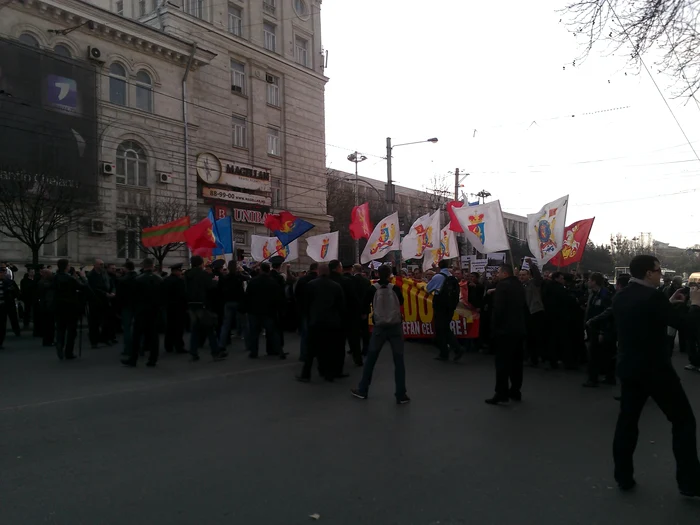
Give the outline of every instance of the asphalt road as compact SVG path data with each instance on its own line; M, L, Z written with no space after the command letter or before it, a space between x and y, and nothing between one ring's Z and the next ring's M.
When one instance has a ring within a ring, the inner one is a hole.
M432 348L414 343L407 346L407 379L411 405L395 406L390 351L381 356L369 400L360 402L348 394L360 374L347 360L352 377L329 385L316 379L308 386L292 380L300 365L294 360L246 359L239 342L229 361L188 363L186 356L164 356L158 368L125 369L118 366L118 348L87 349L79 362L59 362L52 351L9 336L0 358L0 524L133 525L295 525L313 522L312 513L329 525L444 525L699 524L700 501L683 499L675 488L670 426L652 401L644 413L636 458L638 490L620 495L612 480L611 443L617 408L612 387L582 389L583 374L560 371L526 370L523 403L500 408L485 405L483 399L493 393L493 363L490 357L473 353L458 364L434 362ZM680 370L692 401L699 410L700 376ZM297 341L289 335L286 347L296 355ZM685 362L679 355L676 363L679 370Z

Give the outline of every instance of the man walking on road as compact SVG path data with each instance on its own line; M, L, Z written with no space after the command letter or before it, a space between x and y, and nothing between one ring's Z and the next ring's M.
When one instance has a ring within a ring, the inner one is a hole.
M163 278L154 273L154 259L147 258L142 263L143 273L136 278L134 282L135 305L134 314L134 327L131 354L121 362L127 367L136 367L142 343L144 347L144 352L149 354L147 366L155 368L159 354L158 319L162 306L161 298Z
M504 264L499 269L496 278L498 284L494 290L492 321L492 335L495 355L496 379L495 396L484 401L488 404L495 405L508 402L509 400L520 401L523 378L523 354L526 332L526 323L527 305L525 292L519 280L513 274L513 269L511 265Z
M463 351L457 338L451 329L451 322L460 299L460 292L459 281L450 273L448 261L444 259L438 263L440 271L432 278L427 287L427 292L433 294L433 304L435 331L436 339L440 353L435 359L445 361L449 360L450 348L455 352L455 362L462 357Z
M71 360L75 358L74 347L77 331L78 320L82 315L84 300L84 295L90 295L90 290L84 275L80 272L75 276L68 273L69 260L61 258L57 263L58 271L54 279L55 294L54 298L56 327L56 348L59 359Z
M352 395L360 399L367 399L374 368L384 343L388 340L391 345L395 372L395 395L397 404L405 404L411 402L406 393L403 330L402 314L400 309L403 302L403 294L400 288L390 283L391 271L390 266L384 265L379 268L379 281L369 289L365 300L372 304L373 310L372 317L374 329L370 341L369 351L364 366L362 378L357 389L351 389Z
M661 267L658 259L650 255L638 255L630 263L630 285L618 293L613 301L613 315L617 329L618 341L617 373L621 381L621 400L613 447L616 480L621 491L635 487L633 456L638 440L638 422L645 403L651 396L672 424L673 448L677 466L676 477L681 495L694 497L700 496L700 464L698 460L696 440L696 422L692 408L671 361L667 344L667 325L697 330L700 322L700 290L691 291L691 307L687 313L675 310L671 302L686 302L682 291L668 299L658 289L661 278Z

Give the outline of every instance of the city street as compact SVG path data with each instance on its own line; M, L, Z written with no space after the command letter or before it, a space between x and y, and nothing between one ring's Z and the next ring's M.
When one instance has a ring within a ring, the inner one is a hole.
M483 400L492 394L494 372L491 356L470 353L459 364L434 361L432 347L408 343L406 351L408 391L414 402L403 407L394 404L391 353L385 347L368 401L353 399L348 391L359 380L359 370L346 361L351 377L328 384L314 377L311 385L296 383L298 339L286 334L290 360L247 358L238 340L228 361L214 364L205 353L200 363L189 364L187 356L165 354L156 368L125 369L118 364L120 347L91 349L85 344L81 360L59 363L53 350L41 348L33 339L8 336L0 360L0 523L10 525L56 524L295 525L317 521L330 525L469 525L505 524L533 525L696 524L700 515L700 501L683 499L675 487L670 425L651 401L644 414L636 460L638 488L634 493L619 494L612 478L611 443L616 415L615 388L582 389L584 374L526 369L523 403L500 407L487 406ZM682 370L684 355L675 359L695 409L700 411L700 376Z

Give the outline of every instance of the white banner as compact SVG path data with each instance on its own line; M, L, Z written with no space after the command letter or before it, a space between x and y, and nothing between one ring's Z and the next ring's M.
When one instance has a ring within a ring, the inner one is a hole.
M539 267L542 267L558 253L563 247L564 234L569 195L544 205L540 211L534 214L528 214L528 245L537 262Z
M298 241L296 240L285 247L277 237L268 237L253 235L251 237L251 254L254 260L259 262L268 260L277 255L285 258L285 262L290 262L298 259Z
M309 237L307 239L307 247L306 254L312 259L317 262L327 262L338 259L339 237L338 231Z
M361 263L365 264L372 260L380 259L390 252L396 250L400 250L398 211L380 220L369 238L366 246L361 256Z
M417 219L411 227L409 233L405 236L401 242L402 257L405 259L421 258L428 250L435 250L439 248L440 236L440 212L439 210L431 214L427 214Z
M469 207L453 208L453 212L463 229L466 237L472 244L476 250L482 253L496 252L511 249L506 232L500 202L497 200L492 202Z

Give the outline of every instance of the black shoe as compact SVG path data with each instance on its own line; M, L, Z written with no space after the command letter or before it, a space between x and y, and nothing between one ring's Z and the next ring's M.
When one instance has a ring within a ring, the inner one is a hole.
M619 401L621 401L621 396L614 396L614 400Z
M191 355L190 361L193 362L198 362L200 360L200 356L198 355Z
M362 393L360 390L356 389L351 389L351 395L359 399L366 400L368 396L366 393Z
M225 359L228 357L228 353L224 351L223 351L216 354L213 354L213 360L216 361L220 361Z
M336 379L340 379L349 377L351 375L347 373L342 373L340 374L335 376Z
M182 348L175 351L177 352L175 353L180 354L186 354L189 352L186 349Z
M121 361L121 362L125 367L129 367L132 368L136 367L136 362L129 359L126 359Z
M456 362L460 360L463 356L464 355L464 351L460 351L456 353L453 359Z
M72 360L77 358L77 356L71 353L72 354L66 354L65 357L66 360Z
M354 362L355 366L359 367L363 367L364 365L364 363L360 360L361 361L356 361Z
M250 354L247 356L251 359L258 359L259 357L258 355Z
M519 392L515 393L513 393L509 394L510 401L511 400L518 402L522 401L522 394Z
M680 494L683 496L692 498L699 497L700 497L700 484L699 486L693 487L679 487Z
M148 361L146 365L148 367L156 367L156 362L150 361Z
M440 361L449 361L449 357L437 356L433 359Z
M401 397L399 397L396 399L396 403L400 405L406 404L410 403L411 399L406 395L405 394Z
M334 377L329 376L324 378L326 382L334 382Z
M93 349L97 349L98 347L98 345L96 344L92 344L91 347Z
M64 360L64 353L62 348L58 346L56 346L56 350L59 360Z
M295 379L299 382L305 383L309 383L310 382L310 378L302 376L298 375L300 376L295 376Z
M599 383L591 381L587 381L581 385L584 387L589 388L595 388L599 387Z
M624 492L632 490L636 485L636 481L633 479L629 480L627 480L622 482L618 482L618 488L622 491Z
M286 360L287 358L287 353L282 353L281 355L280 353L279 359L282 360Z
M492 405L506 404L510 401L508 397L495 396L493 397L485 400L485 403Z

